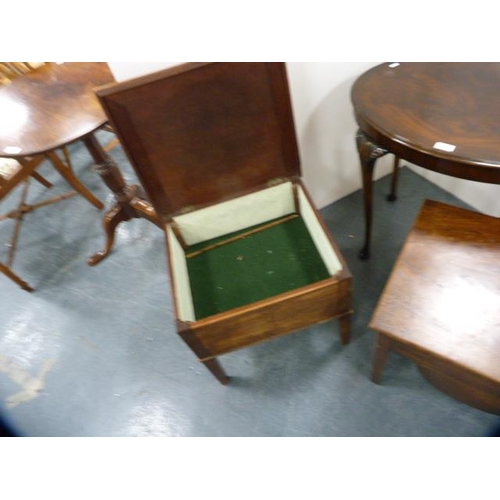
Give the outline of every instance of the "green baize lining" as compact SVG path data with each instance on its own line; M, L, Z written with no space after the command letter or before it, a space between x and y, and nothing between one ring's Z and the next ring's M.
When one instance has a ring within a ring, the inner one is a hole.
M197 320L252 303L326 279L330 276L302 218L295 218L221 246L186 259L195 314ZM214 245L220 242L268 224L268 222L194 245L185 251L186 255Z

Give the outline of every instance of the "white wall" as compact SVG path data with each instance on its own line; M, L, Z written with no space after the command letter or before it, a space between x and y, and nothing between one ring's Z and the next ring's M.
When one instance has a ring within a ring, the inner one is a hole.
M287 63L297 135L302 163L303 178L317 206L321 208L360 188L361 180L359 161L355 145L356 126L350 100L350 89L356 77L377 63L326 62L322 63L300 62ZM120 81L178 64L170 62L141 63L123 62L111 62L109 65L116 79ZM377 178L390 172L392 159L385 157L377 161L376 174Z
M297 135L301 154L303 177L316 203L320 208L349 194L361 187L361 171L355 143L355 135L357 128L354 118L350 97L351 87L357 77L378 63L359 63L339 62L309 63L294 62L287 63ZM392 168L392 156L378 159L374 176L378 178L390 172Z

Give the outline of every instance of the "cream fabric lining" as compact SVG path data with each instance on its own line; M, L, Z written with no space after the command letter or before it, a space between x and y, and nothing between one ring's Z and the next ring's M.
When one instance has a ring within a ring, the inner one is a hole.
M187 244L191 245L205 241L290 214L295 211L291 181L265 189L206 208L173 218Z
M292 183L287 182L245 196L174 218L187 244L191 245L214 238L283 216L293 213L295 210ZM171 254L176 302L180 321L195 321L195 315L185 254L171 227L167 225L167 235ZM298 185L298 195L301 215L318 250L329 272L332 276L343 268L311 206L301 187Z
M300 186L298 188L298 195L301 215L318 250L322 258L325 265L332 276L342 269L342 265L331 245L329 240L317 218L305 194Z
M195 321L195 315L185 254L183 249L176 237L170 226L167 226L167 234L169 245L168 244L173 269L172 269L176 302L178 311L179 319L183 321Z

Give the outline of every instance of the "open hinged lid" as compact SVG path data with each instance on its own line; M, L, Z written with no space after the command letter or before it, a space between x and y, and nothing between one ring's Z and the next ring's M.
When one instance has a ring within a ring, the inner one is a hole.
M159 216L164 220L190 208L210 205L263 186L276 178L288 178L300 175L300 162L298 153L286 72L284 63L189 63L139 78L98 89L97 94Z

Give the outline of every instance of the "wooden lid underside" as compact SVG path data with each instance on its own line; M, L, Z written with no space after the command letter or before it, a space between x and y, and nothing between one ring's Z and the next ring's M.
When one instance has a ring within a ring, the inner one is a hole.
M263 186L272 179L300 176L300 166L285 67L284 63L190 63L126 82L105 87L97 93L156 211L164 220L191 207L208 206Z

